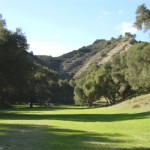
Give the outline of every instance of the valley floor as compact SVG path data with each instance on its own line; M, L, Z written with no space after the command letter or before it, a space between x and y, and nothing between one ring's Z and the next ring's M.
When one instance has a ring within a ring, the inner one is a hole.
M27 108L20 108L9 110L0 110L0 150L86 150L128 150L146 150L150 149L150 112L146 109L142 108L134 109L133 108L125 109L116 106L104 108L95 108L89 109L81 107L65 106L60 107L40 108L35 108L31 109Z

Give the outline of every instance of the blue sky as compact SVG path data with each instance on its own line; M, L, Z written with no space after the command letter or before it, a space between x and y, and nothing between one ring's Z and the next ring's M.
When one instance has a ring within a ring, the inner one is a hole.
M144 3L150 10L150 0L0 0L0 12L6 20L8 29L14 30L18 27L22 28L23 31L27 37L28 41L30 45L30 51L33 51L34 54L39 54L57 56L79 48L85 46L92 44L96 39L109 39L112 37L117 37L125 32L129 32L137 34L137 40L148 41L150 40L149 33L143 33L142 31L138 31L132 26L135 19L135 12L138 6Z

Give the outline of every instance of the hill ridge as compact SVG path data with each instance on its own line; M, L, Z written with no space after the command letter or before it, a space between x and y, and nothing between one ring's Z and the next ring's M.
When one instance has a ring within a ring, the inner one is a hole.
M129 34L129 35L124 37L112 38L109 40L102 39L98 40L97 40L92 44L88 46L85 46L79 49L65 54L58 57L56 57L41 55L33 56L37 58L32 58L35 62L47 67L50 69L57 71L60 78L65 79L69 79L76 78L90 66L90 65L95 64L100 65L105 63L111 59L115 54L125 51L128 49L137 42L133 37L133 36Z

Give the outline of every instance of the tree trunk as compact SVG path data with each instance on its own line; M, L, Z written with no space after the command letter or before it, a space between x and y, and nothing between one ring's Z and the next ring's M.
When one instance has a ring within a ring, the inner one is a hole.
M33 108L33 102L30 102L30 108Z
M107 106L111 105L110 104L110 101L106 96L105 98L107 102Z
M92 101L88 100L88 106L91 107L92 107Z

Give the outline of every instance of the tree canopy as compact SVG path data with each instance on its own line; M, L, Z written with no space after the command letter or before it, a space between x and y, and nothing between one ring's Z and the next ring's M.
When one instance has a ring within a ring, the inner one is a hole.
M150 29L150 10L144 5L146 4L143 4L139 6L136 11L136 20L134 24L134 25L137 29L142 30L142 28L145 32L146 31Z
M30 58L31 54L28 51L28 49L29 45L28 45L26 36L22 33L21 29L17 28L16 31L12 31L6 28L6 23L4 19L3 20L2 15L0 15L0 105L4 103L30 102L32 108L33 103L38 103L42 104L46 102L50 101L54 103L73 103L73 90L68 81L59 80L58 74L54 71L42 66L37 64L33 61ZM57 96L60 95L60 97Z

